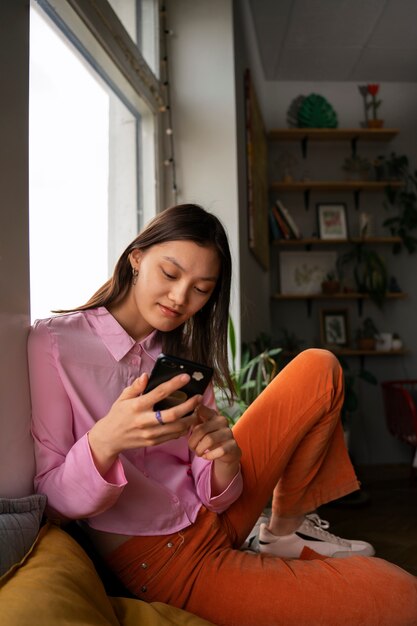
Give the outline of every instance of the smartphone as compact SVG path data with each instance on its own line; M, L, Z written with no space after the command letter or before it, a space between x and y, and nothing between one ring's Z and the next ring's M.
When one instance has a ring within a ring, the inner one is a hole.
M179 374L189 374L190 378L189 382L185 385L154 405L153 409L156 411L170 408L178 405L184 402L189 398L195 395L202 395L207 387L213 376L213 368L202 364L178 357L164 354L160 354L157 358L146 387L143 393L147 393L162 383L167 381Z

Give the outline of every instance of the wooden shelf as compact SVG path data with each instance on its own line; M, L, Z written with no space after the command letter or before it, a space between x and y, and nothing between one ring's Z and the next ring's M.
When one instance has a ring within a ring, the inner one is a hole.
M344 191L370 191L374 192L383 191L388 187L395 188L401 188L404 184L400 181L359 181L348 180L344 181L305 181L283 182L272 182L269 187L275 191L287 192L306 191L327 191L331 192Z
M370 298L369 293L348 292L350 293L323 294L325 293L305 294L288 294L274 293L271 297L275 300L349 300L366 300ZM390 292L385 295L385 299L398 300L405 299L408 295L404 292Z
M361 244L382 245L391 245L402 241L400 237L368 237L364 238L358 237L354 237L346 239L320 239L316 237L295 239L279 239L273 240L272 245L280 247L297 247L302 246L325 245L323 246L332 245Z
M348 140L381 141L390 141L399 133L399 129L391 129L385 128L379 129L357 128L349 129L345 128L327 129L305 128L286 128L284 129L273 129L267 133L268 139L280 141L300 141L304 139L308 139L316 141L344 141Z

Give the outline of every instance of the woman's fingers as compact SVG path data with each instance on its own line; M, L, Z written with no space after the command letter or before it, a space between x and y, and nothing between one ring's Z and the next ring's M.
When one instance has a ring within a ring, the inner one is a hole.
M214 413L214 416L201 423L201 422L194 427L188 441L190 448L194 450L200 457L208 450L212 449L229 440L233 440L234 441L232 432L225 417ZM201 408L198 409L198 414L201 415Z

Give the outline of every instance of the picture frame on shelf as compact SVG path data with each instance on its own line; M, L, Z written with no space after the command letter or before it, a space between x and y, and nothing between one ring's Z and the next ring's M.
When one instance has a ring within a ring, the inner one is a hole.
M337 251L294 251L288 252L286 251L279 254L280 293L290 295L295 294L307 296L321 293L321 286L323 281L329 273L335 272L336 267L337 255Z
M341 239L348 239L347 212L346 203L334 203L319 203L316 205L317 213L318 228L319 238L324 240Z
M320 309L320 328L321 342L324 347L339 348L344 348L348 346L350 341L349 334L349 312L347 308L334 308L330 309Z

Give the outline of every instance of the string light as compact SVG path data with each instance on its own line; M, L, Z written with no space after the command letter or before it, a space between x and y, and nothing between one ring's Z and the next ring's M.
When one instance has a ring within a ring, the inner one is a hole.
M165 90L165 103L159 107L159 111L164 114L165 127L165 131L168 141L169 156L164 161L164 167L170 168L171 180L171 187L173 198L173 202L177 204L177 198L176 167L174 149L174 135L170 102L169 62L168 55L168 44L167 39L174 36L174 31L167 27L167 14L166 7L162 6L160 11L161 23L161 32L163 33L161 49L161 75L161 80Z

